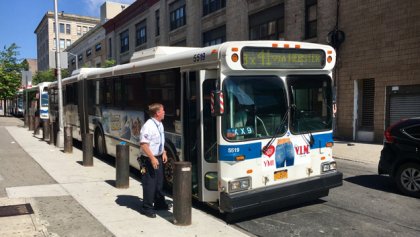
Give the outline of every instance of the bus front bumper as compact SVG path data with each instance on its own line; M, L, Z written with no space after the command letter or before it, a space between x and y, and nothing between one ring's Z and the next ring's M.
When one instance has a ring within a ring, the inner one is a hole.
M342 184L342 180L343 174L340 172L333 172L318 176L281 185L274 186L230 194L224 192L220 194L220 200L219 207L222 212L235 213L259 207L272 205L276 208L280 208L298 204L317 199L328 195L329 189L343 185Z

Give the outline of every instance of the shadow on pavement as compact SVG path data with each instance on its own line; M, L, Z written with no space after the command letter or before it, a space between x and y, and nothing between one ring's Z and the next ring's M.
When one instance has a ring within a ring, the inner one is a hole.
M124 206L140 213L143 202L142 201L138 196L126 195L118 195L116 200L115 201L118 205L123 206Z
M344 180L351 183L368 188L372 189L386 192L391 193L400 194L397 190L395 186L393 184L392 180L389 176L373 175L359 175L361 176L356 176L345 178Z

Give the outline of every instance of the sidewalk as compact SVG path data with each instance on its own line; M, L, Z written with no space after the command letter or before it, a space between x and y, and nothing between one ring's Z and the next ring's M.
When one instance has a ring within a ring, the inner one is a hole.
M141 183L130 177L128 189L118 189L114 187L115 175L115 168L104 163L100 160L94 159L94 167L83 167L82 162L82 151L73 148L73 154L65 154L57 148L35 138L27 128L11 126L5 128L20 146L59 184L40 185L19 187L11 187L6 189L9 199L26 199L39 196L55 196L70 195L80 203L85 209L108 229L114 236L137 236L141 235L154 236L225 236L247 236L246 234L218 219L199 210L192 208L192 225L183 227L174 225L172 211L159 211L155 219L147 218L139 213L139 209L142 190Z
M373 144L361 143L349 141L334 141L333 152L333 157L339 159L349 160L359 162L374 164L378 164L381 152L383 146L379 144Z

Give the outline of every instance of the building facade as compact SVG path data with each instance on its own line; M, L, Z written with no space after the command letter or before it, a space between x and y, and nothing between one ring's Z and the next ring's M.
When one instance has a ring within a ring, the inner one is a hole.
M101 67L105 66L105 63L108 58L107 53L107 45L105 39L105 30L102 26L103 24L114 17L119 14L130 5L106 1L105 3L101 5L100 14L100 23L98 24L92 29L82 36L76 41L71 45L64 50L68 53L68 70L71 72L79 68L84 67Z
M58 14L59 24L59 43L60 51L62 51L83 35L85 34L99 23L99 19L85 16L81 16L72 14L67 14L62 12ZM38 25L34 32L37 38L37 49L38 71L49 70L50 60L49 54L56 51L56 44L55 25L54 12L49 11L44 16Z
M384 0L380 1L368 0L356 0L352 1L340 1L339 12L339 27L346 35L346 39L339 49L338 54L339 59L336 67L337 89L337 135L347 139L370 142L382 142L384 130L391 124L403 118L420 116L420 59L417 55L420 55L420 2L415 0L401 1Z
M402 118L420 116L420 78L417 73L420 69L419 46L420 36L420 1L366 0L343 1L337 0L137 0L123 11L103 24L104 34L101 48L106 48L105 58L115 60L117 64L128 63L134 52L157 46L182 46L201 47L236 40L282 40L303 41L333 45L337 51L337 63L334 73L335 100L337 107L335 119L335 136L343 139L367 142L381 142L386 127Z

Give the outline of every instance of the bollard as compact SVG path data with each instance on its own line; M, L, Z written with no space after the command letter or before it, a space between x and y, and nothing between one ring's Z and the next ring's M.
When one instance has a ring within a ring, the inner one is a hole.
M40 123L41 123L40 118L41 117L35 116L34 121L34 133L35 135L39 135Z
M72 153L73 146L72 131L72 127L70 126L65 126L64 131L64 153Z
M34 116L30 115L29 116L29 131L33 131L34 129L34 122L35 124L34 118L35 120Z
M29 116L26 112L24 115L24 126L25 128L29 126Z
M116 153L116 187L119 188L128 188L129 186L129 147L126 143L122 142L123 143L117 144Z
M173 195L173 206L174 224L184 226L191 225L191 213L192 201L191 178L191 162L174 162L174 172Z
M44 141L49 140L50 136L50 129L49 120L42 120L43 126L43 139Z
M52 121L50 123L50 137L49 144L51 145L55 145L55 123L56 122Z
M93 134L89 133L85 133L87 134L83 134L82 144L83 156L83 166L93 166Z

